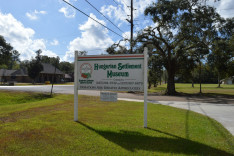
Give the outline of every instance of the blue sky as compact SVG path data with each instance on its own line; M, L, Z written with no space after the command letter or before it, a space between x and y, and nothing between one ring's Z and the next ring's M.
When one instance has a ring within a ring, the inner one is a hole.
M35 56L35 50L42 49L43 55L54 56L59 56L62 61L73 61L74 54L74 50L87 50L89 55L105 53L105 49L115 42L121 39L120 37L95 22L66 4L61 0L4 0L0 0L0 35L4 36L7 42L11 44L15 49L19 51L21 60L30 59ZM130 31L130 25L126 20L130 14L130 9L126 6L130 6L130 0L87 0L92 4L121 29L124 33L121 32L94 9L84 0L66 0L87 14L126 38L129 37ZM134 0L134 9L135 7L134 15L135 23L134 32L147 26L153 24L148 18L143 16L144 9L155 0ZM218 12L224 17L234 17L234 0L222 0L219 2L214 3L213 0L209 0L208 4L216 7ZM122 44L128 46L128 43L123 42Z

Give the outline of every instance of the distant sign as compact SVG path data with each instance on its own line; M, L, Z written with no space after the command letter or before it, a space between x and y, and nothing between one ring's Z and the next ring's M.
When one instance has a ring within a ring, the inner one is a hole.
M116 102L117 100L117 93L111 92L100 92L100 97L101 101L109 101Z
M143 79L144 73L144 54L136 54L134 55L114 55L82 56L78 56L78 90L99 90L120 91L143 91L144 77Z

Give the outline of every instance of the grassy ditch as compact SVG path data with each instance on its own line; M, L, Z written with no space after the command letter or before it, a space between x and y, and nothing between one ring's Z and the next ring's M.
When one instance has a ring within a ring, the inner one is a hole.
M28 93L22 92L17 92L3 91L5 92L0 91L0 106L9 105L13 105L27 103L43 100L44 100L50 97L50 95L44 94L38 94L27 92Z
M143 128L143 103L129 102L122 101L114 102L101 102L98 97L79 96L79 122L73 122L73 95L57 95L52 98L36 99L35 101L31 101L19 104L13 100L11 104L0 105L0 155L218 155L234 155L234 137L221 125L217 122L205 116L189 111L161 105L148 104L148 128ZM4 92L0 91L1 94L11 94L11 92ZM21 93L21 97L27 97L27 94ZM34 97L36 93L30 95Z

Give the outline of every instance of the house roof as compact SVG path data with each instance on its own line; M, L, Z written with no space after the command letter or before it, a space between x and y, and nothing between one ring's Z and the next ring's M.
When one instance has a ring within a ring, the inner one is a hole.
M10 75L14 76L28 76L28 72L26 68L22 69L17 70Z
M12 73L16 71L17 70L10 70L4 69L0 69L0 76L11 76Z
M43 71L39 73L50 74L54 74L54 71L55 73L56 74L65 74L63 72L56 68L56 72L55 72L55 67L53 65L46 63L42 63L43 67Z
M224 79L219 80L221 81L234 80L234 76L229 77Z
M28 72L26 68L22 69L16 70L14 70L0 69L0 76L28 76ZM55 72L55 67L53 65L46 63L42 63L43 67L43 71L39 73L48 74L54 74L54 71L55 73L56 74L64 74L63 72L56 68L56 72Z

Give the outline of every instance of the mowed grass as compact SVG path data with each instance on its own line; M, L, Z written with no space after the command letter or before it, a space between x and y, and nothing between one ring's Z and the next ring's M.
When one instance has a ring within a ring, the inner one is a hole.
M222 84L220 88L216 87L219 85L215 84L202 84L202 92L205 96L205 94L216 95L234 95L234 85L232 85ZM199 93L200 89L200 84L194 84L194 88L193 89L192 84L184 83L175 83L176 91L182 93L195 94ZM162 84L164 85L159 85L156 87L151 87L148 91L152 93L154 92L161 93L165 92L166 88L167 88L167 84Z
M101 102L98 97L79 96L79 122L73 122L73 95L57 95L52 98L44 97L46 98L19 104L13 100L4 105L0 105L0 155L73 155L155 155L234 155L234 137L216 121L202 115L189 111L156 104L148 104L148 128L143 128L143 103L119 101L117 102ZM27 97L28 94L0 91L0 98L4 98L6 94L13 96L18 94L22 97ZM35 97L35 93L30 96Z
M0 90L0 106L7 105L11 105L20 104L28 102L32 102L45 99L50 97L49 95L43 94L37 94L21 92L12 92L8 91L2 92Z

